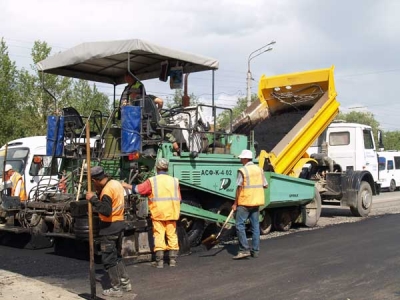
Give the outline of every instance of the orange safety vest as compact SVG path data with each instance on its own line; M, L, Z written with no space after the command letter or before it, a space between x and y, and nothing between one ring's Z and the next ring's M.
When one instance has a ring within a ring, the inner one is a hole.
M102 190L100 197L100 202L104 194L108 196L112 199L112 212L110 216L105 216L99 213L100 220L104 222L109 222L124 221L124 190L120 182L113 180L109 180L106 184Z
M11 195L14 196L19 196L21 201L26 201L27 199L24 182L22 176L17 172L16 172L12 175L11 180L12 184ZM19 180L21 180L21 184L20 193L19 195L15 195L15 189Z
M180 213L180 206L181 196L179 188L179 180L171 176L164 174L160 174L148 179L150 180L152 191L148 198L149 200L149 207L151 214L152 219L157 220L178 220Z
M239 169L243 177L243 183L242 188L238 196L238 205L247 206L259 206L265 204L265 199L263 183L263 170L255 164L251 165L245 166Z

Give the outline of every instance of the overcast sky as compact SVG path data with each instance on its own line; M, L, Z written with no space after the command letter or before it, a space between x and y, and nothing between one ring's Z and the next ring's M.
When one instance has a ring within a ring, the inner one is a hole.
M252 92L256 94L258 81L263 73L268 76L329 67L335 64L335 79L341 110L347 112L351 109L372 111L384 130L400 130L400 0L282 0L204 0L200 1L182 0L70 0L66 1L48 0L0 0L0 37L4 38L8 47L10 58L16 62L18 67L29 69L31 64L30 51L35 40L46 41L55 53L85 42L140 38L167 47L212 57L219 60L220 67L216 74L216 105L234 107L237 98L246 96L246 78L248 57L251 52L274 40L273 50L265 53L251 60L251 71L254 78ZM192 74L189 78L189 92L204 98L210 98L211 88L211 74ZM165 83L153 81L145 84L148 92L166 97L174 92L165 88ZM101 84L101 90L112 94L112 88Z

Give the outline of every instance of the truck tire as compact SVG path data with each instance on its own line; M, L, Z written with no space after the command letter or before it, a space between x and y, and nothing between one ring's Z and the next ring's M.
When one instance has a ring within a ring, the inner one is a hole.
M390 192L394 192L396 189L396 183L394 179L392 179L390 183L389 190Z
M205 221L201 219L196 218L187 216L181 216L180 221L187 234L190 246L193 247L197 246L200 244L203 233L205 229ZM187 204L193 206L201 208L201 206L197 201L191 200L182 200L182 202Z
M260 212L263 216L263 221L260 222L260 233L261 235L265 235L269 234L272 228L272 221L271 216L268 210L265 209Z
M307 227L315 227L320 217L322 208L322 204L321 197L317 188L315 188L314 199L309 203L308 204L301 207L301 218L303 222L302 223Z
M274 229L278 231L287 231L291 228L292 224L292 218L291 214L289 210L282 210L284 209L275 211L273 218L274 220Z
M357 202L356 207L350 207L350 209L353 215L359 217L365 217L369 215L372 205L372 191L371 187L369 183L365 181L362 181L358 192L357 195Z

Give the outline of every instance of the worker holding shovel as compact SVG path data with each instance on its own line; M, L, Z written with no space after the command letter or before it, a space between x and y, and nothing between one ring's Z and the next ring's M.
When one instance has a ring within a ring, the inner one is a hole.
M243 150L239 156L243 167L238 170L236 198L234 203L232 209L236 211L236 229L239 242L239 253L232 259L242 259L250 256L254 257L258 257L260 240L259 217L259 206L264 205L265 203L265 198L264 189L268 187L268 183L263 170L252 162L253 154L251 150ZM250 220L252 232L252 249L250 250L245 231L245 222L248 218Z

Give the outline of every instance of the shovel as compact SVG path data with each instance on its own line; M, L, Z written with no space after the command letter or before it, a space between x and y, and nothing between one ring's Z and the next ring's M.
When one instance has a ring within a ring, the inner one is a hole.
M219 243L218 239L220 236L223 230L226 226L232 216L234 212L232 209L228 216L220 230L218 234L217 235L213 234L207 238L202 241L202 244L207 248L205 249L209 250L213 247Z

